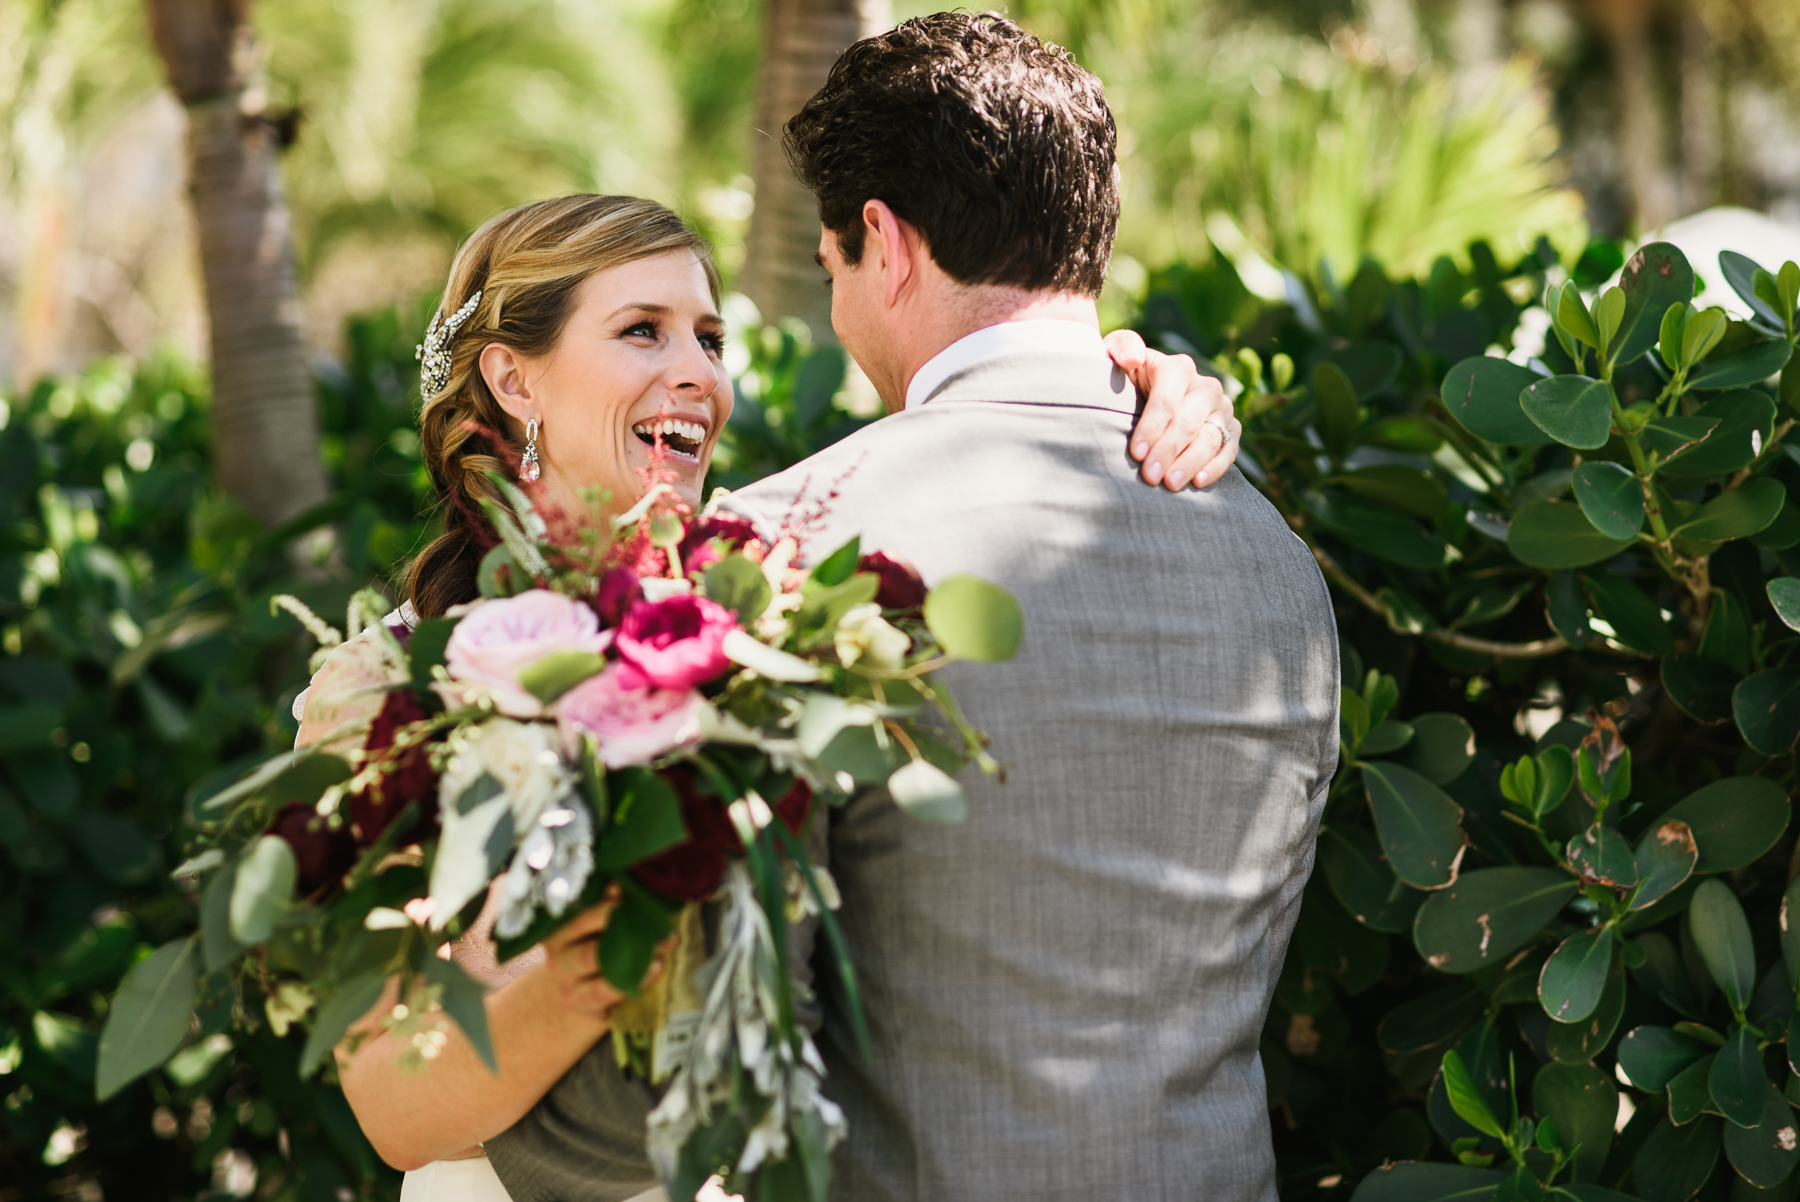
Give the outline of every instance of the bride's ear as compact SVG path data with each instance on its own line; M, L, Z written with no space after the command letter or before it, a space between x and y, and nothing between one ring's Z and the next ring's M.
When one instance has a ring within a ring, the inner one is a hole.
M522 423L533 418L542 419L541 409L531 389L526 359L506 344L494 342L484 347L477 362L480 374L497 403L509 416Z

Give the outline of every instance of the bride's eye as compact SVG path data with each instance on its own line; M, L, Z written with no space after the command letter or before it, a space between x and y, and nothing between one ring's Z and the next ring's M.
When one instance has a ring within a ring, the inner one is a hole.
M629 326L622 332L624 336L642 337L653 339L657 337L657 329L654 321L644 320Z
M726 334L722 331L702 331L697 334L697 339L706 350L714 354L722 354L726 341Z

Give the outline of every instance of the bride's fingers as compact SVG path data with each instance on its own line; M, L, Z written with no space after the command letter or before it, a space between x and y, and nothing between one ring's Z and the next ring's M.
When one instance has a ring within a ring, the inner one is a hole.
M1179 478L1195 487L1204 487L1217 481L1236 460L1241 434L1241 425L1234 416L1222 419L1223 431L1211 421L1206 422L1200 439L1179 456L1169 470L1166 483L1171 490L1181 488L1176 482Z
M1144 363L1148 348L1143 338L1133 330L1121 329L1108 334L1103 340L1106 349L1116 364L1129 375L1135 376Z
M606 927L621 898L619 886L615 884L608 887L600 902L579 914L545 940L544 945L548 953L552 954L577 942L596 938Z
M1133 438L1135 448L1147 441L1150 445L1141 457L1143 479L1152 484L1164 484L1174 491L1186 486L1194 477L1192 473L1218 450L1218 430L1208 419L1222 420L1232 412L1217 380L1199 374L1185 356L1164 356L1156 363L1158 374L1146 405L1145 416ZM1194 456L1195 448L1206 450L1206 455L1198 460ZM1160 421L1161 431L1152 435L1147 427L1154 428Z

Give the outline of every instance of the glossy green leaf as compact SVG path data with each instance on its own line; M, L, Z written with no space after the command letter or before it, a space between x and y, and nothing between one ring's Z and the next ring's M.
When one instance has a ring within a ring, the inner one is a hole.
M1505 1174L1495 1170L1440 1163L1406 1161L1375 1168L1360 1182L1351 1198L1351 1202L1488 1202Z
M1546 616L1549 624L1556 634L1572 647L1579 649L1587 646L1594 634L1588 620L1587 605L1575 573L1567 569L1553 573L1546 587Z
M1545 1039L1545 1045L1554 1060L1565 1063L1586 1063L1598 1055L1610 1042L1616 1031L1623 1013L1626 989L1622 967L1615 957L1610 970L1599 1003L1587 1019L1573 1023L1550 1022Z
M1713 1052L1709 1045L1665 1027L1645 1025L1630 1031L1618 1044L1617 1058L1632 1082L1638 1088L1653 1093L1663 1091L1676 1076Z
M1397 564L1418 569L1433 569L1443 566L1446 554L1445 543L1422 530L1404 515L1348 494L1334 492L1310 491L1302 495L1301 501L1321 525L1360 550Z
M1734 1012L1741 1014L1749 1000L1755 983L1755 955L1748 922L1736 896L1725 883L1716 878L1699 883L1688 911L1688 919L1695 944L1711 977L1725 995Z
M1791 754L1800 738L1800 669L1785 667L1767 670L1745 678L1733 693L1733 711L1740 731L1751 748L1767 756L1785 756Z
M1564 1023L1577 1023L1589 1018L1598 1007L1612 963L1615 943L1612 932L1604 927L1574 934L1562 943L1545 963L1539 979L1539 1000L1552 1019Z
M1698 722L1716 724L1730 721L1733 715L1732 694L1742 676L1730 667L1701 653L1673 651L1663 657L1660 666L1661 679L1669 696L1684 713Z
M819 586L834 587L847 581L854 573L861 556L860 536L855 536L818 563L811 573L811 582Z
M1709 308L1705 310L1695 312L1684 322L1680 346L1680 362L1692 368L1710 353L1724 337L1729 325L1728 315L1721 309Z
M1414 921L1414 943L1431 968L1454 974L1466 973L1504 962L1555 917L1578 890L1576 880L1560 870L1528 867L1498 867L1465 873L1452 885L1427 897Z
M1576 1150L1572 1176L1576 1180L1591 1180L1599 1176L1610 1149L1619 1108L1617 1087L1608 1074L1593 1066L1552 1063L1541 1067L1532 1084L1532 1102L1539 1115L1553 1122L1558 1146Z
M1519 397L1526 388L1546 377L1498 357L1479 356L1461 361L1451 368L1443 381L1441 393L1444 404L1458 423L1471 433L1489 441L1508 445L1535 446L1553 441L1524 413Z
M1783 506L1773 522L1762 530L1751 536L1751 541L1757 546L1777 550L1786 550L1800 545L1800 508L1790 498Z
M1360 753L1368 755L1386 755L1398 750L1412 741L1414 730L1411 724L1389 717L1367 734L1360 744Z
M1769 325L1778 328L1782 327L1783 320L1776 306L1757 294L1754 284L1756 273L1764 269L1752 259L1740 253L1730 250L1719 253L1719 266L1727 282L1752 310Z
M1663 819L1683 822L1690 827L1700 854L1694 871L1701 873L1725 872L1752 863L1772 847L1785 830L1791 813L1784 787L1764 777L1737 776L1716 781L1692 793L1665 813Z
M1461 808L1428 779L1395 763L1364 763L1362 770L1376 829L1390 864L1400 879L1421 889L1439 889L1453 882L1465 847Z
M1697 479L1735 471L1751 463L1762 446L1766 446L1771 435L1775 412L1774 402L1761 392L1750 390L1724 392L1706 402L1694 416L1704 419L1716 419L1718 424L1703 440L1678 454L1660 467L1659 476L1684 479Z
M1611 387L1604 382L1578 375L1560 375L1532 382L1521 394L1520 403L1525 413L1536 425L1557 442L1580 449L1598 449L1606 444L1611 432L1613 399Z
M1356 392L1345 372L1336 364L1328 361L1319 363L1313 370L1311 378L1311 392L1319 417L1319 432L1328 453L1335 459L1341 459L1351 447L1359 418Z
M1503 1130L1457 1051L1451 1050L1444 1054L1442 1065L1444 1080L1450 1102L1457 1115L1481 1132L1499 1138L1503 1136Z
M1606 571L1594 571L1584 575L1594 613L1610 625L1620 643L1649 655L1658 656L1669 653L1674 647L1673 635L1656 602L1628 578Z
M1778 927L1783 958L1791 980L1800 990L1800 877L1787 886L1778 915Z
M1691 304L1676 303L1669 306L1662 317L1658 342L1659 354L1665 366L1671 371L1678 369L1683 363L1682 353L1684 329L1688 319L1694 312Z
M1619 889L1630 889L1638 883L1638 870L1633 850L1619 830L1595 822L1585 831L1570 840L1566 849L1566 858L1587 883L1596 883Z
M614 797L613 820L595 841L594 865L603 871L618 872L686 841L690 836L683 819L680 801L673 788L659 775L646 769L628 769L611 775Z
M487 988L453 961L427 954L420 966L426 978L441 989L441 1004L445 1013L457 1024L490 1073L498 1075L499 1069L487 1018L485 1000ZM625 908L622 903L609 921L608 934L619 919L620 912Z
M1704 1114L1720 1114L1709 1084L1712 1068L1716 1060L1716 1051L1710 1049L1698 1059L1677 1073L1670 1079L1666 1088L1669 1102L1669 1118L1678 1126L1689 1125Z
M1696 540L1715 542L1747 537L1764 529L1774 521L1786 501L1786 488L1779 481L1766 477L1757 477L1726 491L1709 501L1688 521L1673 532L1678 536Z
M1614 361L1622 365L1631 362L1650 349L1657 339L1662 318L1670 304L1689 302L1694 294L1694 273L1682 252L1671 243L1646 244L1628 260L1621 274L1620 283L1626 294L1626 307L1621 319L1618 338L1612 350Z
M1773 339L1749 347L1700 366L1690 372L1687 382L1691 389L1719 389L1736 388L1759 383L1778 373L1789 360L1793 347L1783 340Z
M1597 530L1578 506L1567 502L1544 500L1526 503L1514 513L1507 534L1507 546L1520 561L1531 566L1551 569L1583 567L1612 558L1631 544L1628 540L1612 539Z
M1791 629L1800 630L1800 580L1787 575L1770 580L1767 585L1767 595L1778 616Z
M1465 983L1459 982L1451 986L1435 989L1401 1004L1384 1016L1377 1030L1377 1040L1384 1049L1397 1054L1421 1052L1443 1045L1455 1039L1483 1012L1486 1002L1480 991Z
M181 1047L193 1014L198 985L197 950L193 939L183 939L166 945L129 969L111 1006L99 1040L95 1080L97 1098L103 1102L139 1076L163 1063Z
M1597 296L1592 315L1598 337L1597 346L1603 354L1610 359L1610 351L1614 344L1624 314L1626 298L1622 289L1616 286L1607 289Z
M1435 521L1443 517L1448 507L1448 494L1444 484L1419 469L1400 464L1376 464L1331 478L1325 483L1342 487L1363 497L1392 506L1427 521Z
M1024 614L1016 598L1005 589L971 575L957 575L944 580L931 590L924 603L924 617L930 630L947 653L978 662L1008 661L1016 652L1024 630Z
M1730 1122L1725 1126L1723 1136L1724 1150L1733 1167L1748 1183L1761 1189L1771 1189L1786 1180L1800 1160L1800 1140L1797 1136L1795 1112L1772 1084L1765 1083L1761 1113L1754 1125L1745 1128Z
M1449 784L1460 776L1472 760L1476 749L1475 734L1465 719L1453 713L1435 712L1420 715L1412 719L1413 737L1398 757L1400 762L1420 775L1440 785Z
M1397 934L1408 929L1425 895L1400 881L1384 858L1378 838L1366 828L1345 824L1331 824L1320 831L1317 854L1319 866L1336 898L1351 915L1370 929Z
M236 862L226 865L209 879L201 894L200 921L204 971L211 972L226 966L243 951L243 946L231 934L230 906L235 883Z
M1736 1126L1751 1127L1760 1123L1763 1114L1765 1094L1770 1088L1754 1034L1746 1027L1738 1026L1715 1055L1708 1073L1708 1088L1718 1112Z
M1599 348L1600 337L1590 313L1577 287L1565 284L1560 291L1552 316L1560 329L1590 348Z
M1720 1148L1720 1120L1714 1117L1703 1117L1698 1121L1678 1127L1666 1119L1656 1127L1634 1155L1631 1173L1644 1202L1684 1202L1698 1192L1712 1174Z
M1357 440L1359 445L1409 453L1430 455L1445 442L1445 431L1439 423L1428 417L1416 414L1398 414L1381 418L1362 428Z
M1679 415L1672 417L1654 419L1647 424L1642 435L1645 444L1659 459L1667 459L1688 448L1698 444L1720 426L1721 419Z
M1572 478L1573 493L1583 512L1598 531L1610 538L1621 540L1633 539L1643 527L1645 516L1643 489L1637 477L1622 465L1605 462L1589 462L1575 468Z
M229 907L229 927L232 937L243 945L255 945L266 941L273 932L277 921L292 903L297 876L297 862L291 847L279 837L266 835L256 841L238 866Z
M1689 826L1680 820L1666 818L1643 836L1635 852L1635 864L1640 884L1631 904L1634 910L1642 910L1670 894L1690 877L1697 865L1699 856L1697 843Z

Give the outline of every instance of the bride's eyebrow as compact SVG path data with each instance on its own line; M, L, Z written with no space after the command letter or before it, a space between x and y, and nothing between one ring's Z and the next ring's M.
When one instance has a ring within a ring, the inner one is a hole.
M652 302L632 302L621 306L610 315L607 320L611 321L629 312L636 312L665 317L673 315L674 311L670 306ZM709 312L701 314L696 321L702 323L724 325L724 319L716 313Z

